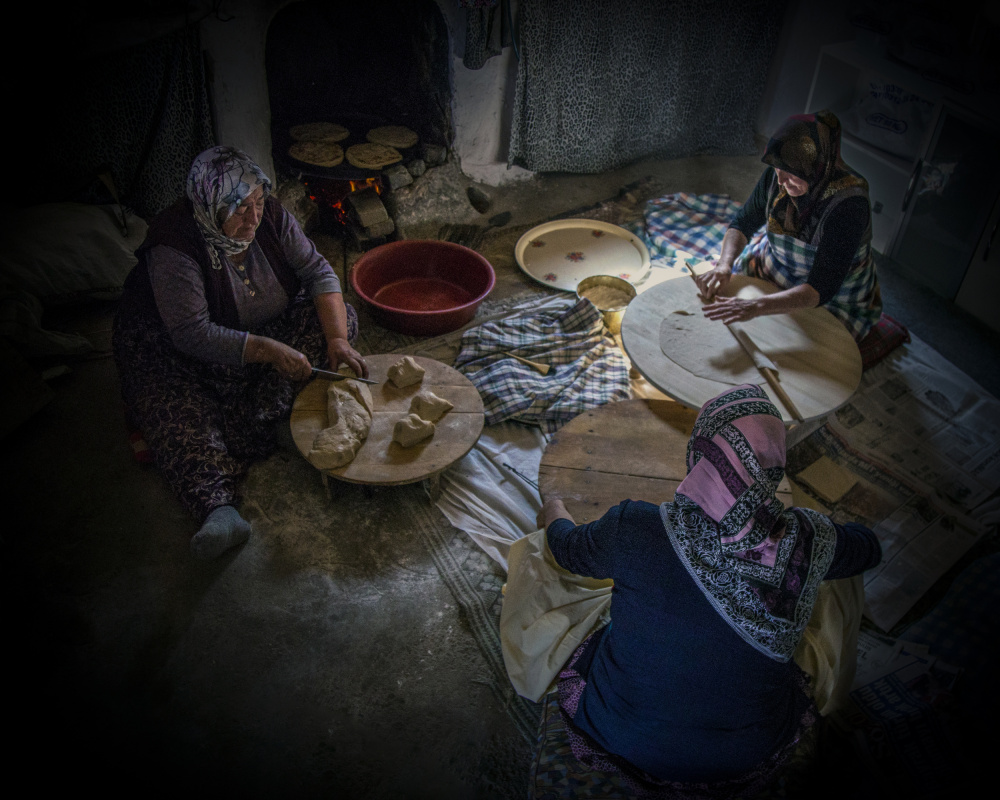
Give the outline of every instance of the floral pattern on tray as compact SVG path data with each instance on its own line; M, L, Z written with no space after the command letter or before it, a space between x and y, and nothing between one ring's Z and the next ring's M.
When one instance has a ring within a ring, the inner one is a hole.
M613 275L634 283L641 281L649 272L650 264L649 253L643 240L631 231L613 224L589 219L568 219L541 224L524 234L515 246L515 258L521 269L531 278L550 287L575 292L577 284L585 278L596 275Z

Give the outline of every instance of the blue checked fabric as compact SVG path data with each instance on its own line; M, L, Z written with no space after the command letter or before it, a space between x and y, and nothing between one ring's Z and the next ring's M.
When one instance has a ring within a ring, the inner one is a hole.
M793 237L771 233L762 230L757 233L734 263L733 271L766 280L784 289L806 283L818 248ZM881 317L881 298L869 242L862 241L854 263L838 291L824 306L842 323L859 343Z
M645 230L642 237L650 252L651 261L673 259L678 251L685 252L696 258L697 262L718 257L726 230L742 204L731 199L728 195L712 194L695 195L686 193L674 193L647 202L645 214Z
M472 381L483 399L487 425L510 419L536 425L550 433L589 408L631 397L627 362L604 326L601 314L589 300L581 299L552 309L486 323L468 330L463 336L455 367ZM506 355L504 350L552 367L546 376Z

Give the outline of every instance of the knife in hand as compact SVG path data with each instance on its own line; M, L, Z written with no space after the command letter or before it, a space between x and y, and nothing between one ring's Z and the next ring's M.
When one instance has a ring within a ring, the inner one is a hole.
M378 381L368 379L340 373L333 372L316 368L312 368L312 375L332 381L353 380L370 384L379 385Z

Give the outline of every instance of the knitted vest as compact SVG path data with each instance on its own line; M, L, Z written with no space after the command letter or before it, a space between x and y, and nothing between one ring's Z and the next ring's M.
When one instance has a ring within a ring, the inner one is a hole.
M223 270L213 269L207 243L195 223L190 202L187 198L182 198L158 214L150 223L147 237L136 253L138 262L125 281L125 296L145 312L159 316L148 271L148 253L154 246L165 245L174 248L198 263L202 271L209 314L212 323L241 331L233 285L225 279L226 258L222 253ZM294 270L288 263L282 251L279 238L279 222L282 211L279 201L268 196L255 239L289 298L294 298L301 289L301 284Z

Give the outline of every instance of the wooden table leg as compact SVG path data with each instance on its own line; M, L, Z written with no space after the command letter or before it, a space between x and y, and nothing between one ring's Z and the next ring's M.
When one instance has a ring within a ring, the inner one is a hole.
M422 481L425 490L431 502L435 502L439 499L441 491L440 486L440 472L435 472Z

